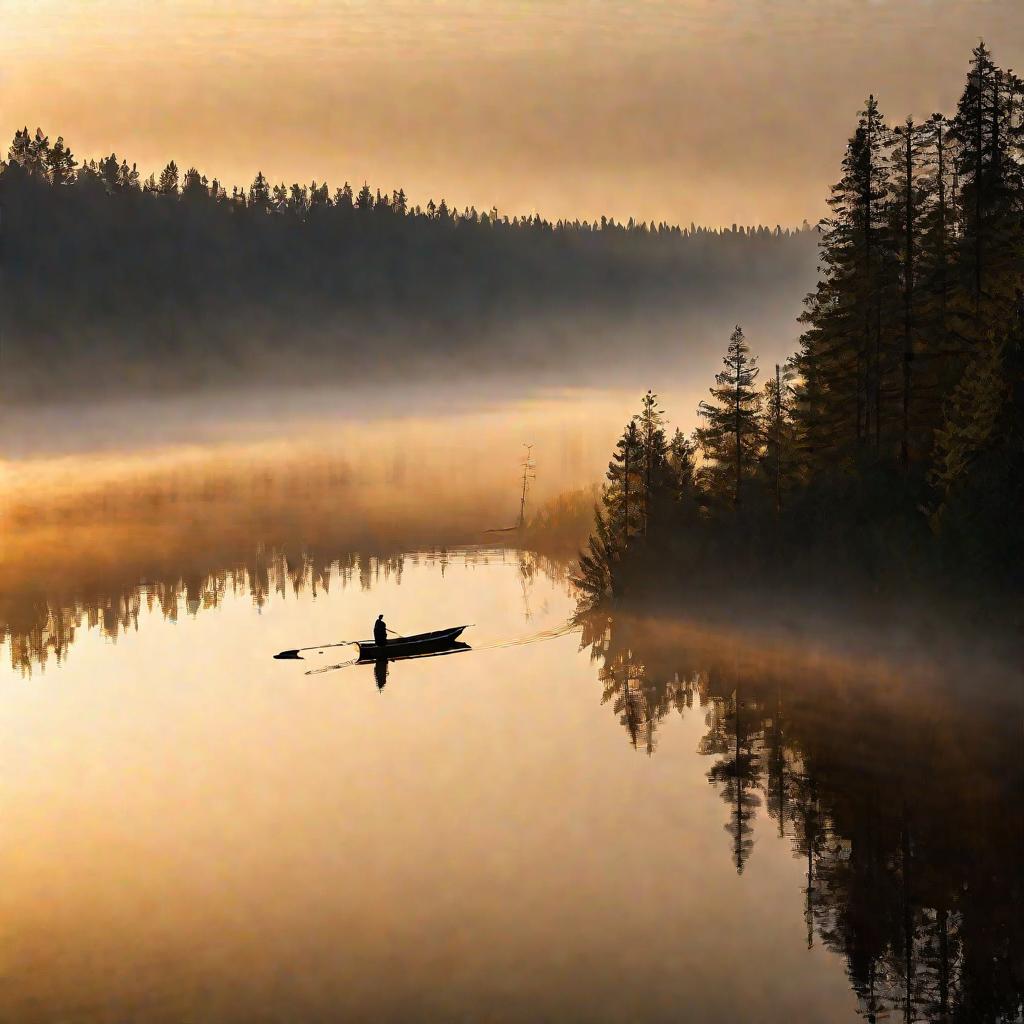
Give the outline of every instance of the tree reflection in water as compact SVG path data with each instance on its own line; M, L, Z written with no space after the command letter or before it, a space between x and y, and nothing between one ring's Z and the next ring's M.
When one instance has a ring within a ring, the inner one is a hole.
M728 806L729 853L741 873L754 850L755 818L763 830L769 819L807 867L804 894L808 945L818 941L843 958L864 1019L900 1018L909 1021L1016 1021L1024 1011L1024 752L1020 679L980 664L968 680L957 669L921 668L920 662L877 674L875 662L824 658L645 618L594 611L579 615L583 641L597 665L604 696L635 747L653 755L659 730L668 718L702 708L707 726L699 751L714 759L707 776Z

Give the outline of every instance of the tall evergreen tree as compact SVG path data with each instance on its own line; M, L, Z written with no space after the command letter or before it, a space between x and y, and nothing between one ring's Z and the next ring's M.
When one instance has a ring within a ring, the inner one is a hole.
M119 169L118 178L118 189L121 191L133 191L138 190L140 177L137 167L134 163L129 167L126 160L123 160Z
M678 507L696 500L696 445L677 427L669 444L668 459L673 497Z
M113 192L118 189L120 164L115 152L99 160L97 166L97 171L100 178L103 182L108 192Z
M1020 82L997 66L983 41L974 48L967 80L952 125L952 135L957 145L956 167L960 184L961 212L960 283L966 295L965 309L976 321L973 337L980 337L1008 313L1021 268L1019 250L1021 169L1012 154L1019 127Z
M182 183L181 195L185 200L194 201L209 198L207 179L194 167L190 167L185 173Z
M632 537L642 531L643 519L642 509L644 473L644 450L635 417L629 423L618 441L607 470L606 483L603 494L603 503L612 534L622 550L627 550Z
M179 171L175 162L171 160L160 173L157 184L158 193L164 196L177 196L179 184Z
M47 175L52 184L59 186L71 184L75 179L75 169L78 164L71 151L65 144L63 138L59 136L56 142L47 152L46 159Z
M914 398L914 367L920 335L918 287L920 272L920 242L923 224L930 198L923 170L926 137L924 128L909 117L892 131L894 144L890 159L892 169L889 237L899 299L899 315L893 319L900 325L895 332L900 339L892 348L899 352L899 387L901 402L899 441L899 457L904 469L909 468L912 448L921 447L912 443L912 402Z
M663 523L670 493L668 454L668 444L664 427L664 414L658 403L658 396L648 389L642 400L641 411L636 419L642 455L641 502L642 528L644 534L649 535L653 527Z
M764 444L764 465L774 499L776 515L782 512L784 494L794 482L798 460L796 433L793 421L793 407L794 397L792 381L795 377L794 365L790 362L784 366L776 363L774 375L765 382L762 406L762 424L761 433Z
M731 336L726 355L723 359L725 370L715 375L716 386L710 389L713 402L700 402L698 413L708 424L697 430L696 437L706 460L713 490L729 492L734 505L740 505L743 479L751 475L756 465L760 444L758 416L760 409L760 396L753 384L759 372L741 328L737 326Z
M27 125L24 128L16 131L8 152L8 162L27 169L30 147L30 137Z
M48 138L38 126L33 136L26 127L21 130L17 130L8 153L10 163L18 165L32 177L42 180L50 180L49 167L50 148Z
M888 370L883 333L885 298L883 277L887 230L888 168L885 151L889 134L874 96L869 97L844 156L842 178L833 188L829 203L833 215L825 221L821 247L822 274L816 291L809 296L802 320L808 327L801 339L800 368L807 390L800 403L806 444L811 456L823 464L846 461L868 442L880 449L883 417L883 380Z
M249 189L248 204L250 208L263 212L269 210L271 199L269 183L263 173L259 170Z
M364 180L364 184L360 190L356 199L355 204L356 208L362 212L368 212L372 210L374 205L374 200L373 193L368 184Z

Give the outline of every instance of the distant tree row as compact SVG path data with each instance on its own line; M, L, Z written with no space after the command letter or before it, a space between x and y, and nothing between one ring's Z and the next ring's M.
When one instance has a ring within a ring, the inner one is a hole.
M347 181L332 193L327 182L306 184L273 184L259 171L248 189L232 186L230 194L218 179L210 179L193 166L183 173L172 159L159 174L152 173L144 181L137 166L113 153L98 160L90 159L80 164L61 136L52 144L40 127L32 134L27 127L16 131L5 166L15 166L35 180L56 186L99 185L109 194L140 192L172 199L205 200L226 204L234 210L252 209L262 213L288 214L303 219L333 208L343 215L368 212L515 227L539 227L547 230L584 232L621 231L658 235L701 236L789 237L795 231L781 226L737 226L718 229L691 224L687 228L665 222L637 221L631 216L625 224L604 216L595 221L558 219L555 223L537 215L515 216L501 215L496 207L481 213L471 206L460 211L451 207L443 197L438 204L432 198L423 206L410 204L403 188L383 193L364 182L357 193ZM797 231L809 231L806 221Z
M651 393L613 455L591 546L581 562L579 584L592 598L614 592L641 565L664 564L665 549L675 548L681 559L710 558L735 567L798 562L811 553L877 574L903 570L936 556L958 570L967 560L1010 578L1024 563L1024 104L1024 82L997 66L983 43L974 50L965 88L955 115L887 128L874 97L869 97L847 149L841 178L831 192L832 215L822 223L820 283L807 299L798 353L759 387L756 360L738 326L693 438L668 440ZM677 503L669 515L651 515L669 496Z
M763 227L720 230L628 221L556 221L453 208L444 200L413 204L403 189L271 183L261 172L247 189L227 186L192 167L182 173L175 161L148 177L118 154L80 162L66 142L26 128L16 133L0 177L5 372L1 386L7 402L116 389L132 392L252 379L306 381L402 367L421 373L472 363L550 363L556 348L544 328L560 317L580 340L611 319L720 312L756 295L772 302L798 292L813 267L815 231Z

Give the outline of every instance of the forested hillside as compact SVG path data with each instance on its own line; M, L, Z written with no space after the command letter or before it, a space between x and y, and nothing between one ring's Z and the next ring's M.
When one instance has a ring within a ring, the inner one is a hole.
M889 127L874 96L868 98L848 146L821 239L822 270L817 287L807 298L798 350L786 364L760 368L742 327L736 328L693 437L668 436L656 395L648 394L639 415L626 427L612 460L589 551L582 559L578 583L593 599L672 581L697 583L760 573L771 580L798 578L803 570L829 584L848 574L878 583L931 568L959 587L970 569L983 581L1020 586L1024 549L1024 82L998 66L983 43L975 49L957 111Z
M116 154L80 163L64 141L27 128L17 132L0 176L3 239L4 395L7 401L117 391L130 393L260 379L298 382L382 371L428 373L518 365L574 367L577 374L595 358L624 344L651 356L663 341L653 324L667 319L674 347L693 343L683 335L688 322L741 305L795 308L813 274L815 233L807 228L683 229L663 223L566 222L450 208L444 200L413 206L400 188L387 195L369 187L272 184L260 173L247 189L231 187L173 163L144 180L137 167Z

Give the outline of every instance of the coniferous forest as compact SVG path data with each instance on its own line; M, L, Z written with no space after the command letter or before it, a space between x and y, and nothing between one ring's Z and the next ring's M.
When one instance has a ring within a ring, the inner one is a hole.
M737 326L725 347L722 369L698 411L700 425L691 436L669 433L657 396L649 392L613 451L588 551L581 556L577 582L590 601L686 580L693 570L703 582L756 575L794 580L850 578L879 586L894 580L1019 585L1024 556L1024 82L998 65L984 43L974 49L959 104L950 114L889 124L873 95L860 112L821 226L819 281L806 299L798 350L782 365L758 366L755 325Z
M542 369L557 360L579 374L616 345L628 324L635 351L651 340L649 327L658 317L676 327L690 306L727 315L738 299L798 294L813 270L816 233L807 226L711 229L629 221L560 221L451 208L444 199L415 206L400 187L387 194L368 185L274 184L259 172L248 188L230 187L172 161L149 177L119 154L79 161L64 140L27 127L17 132L0 172L0 243L3 247L4 397L7 402L139 393L262 382L344 380L363 374L433 374L522 364Z

